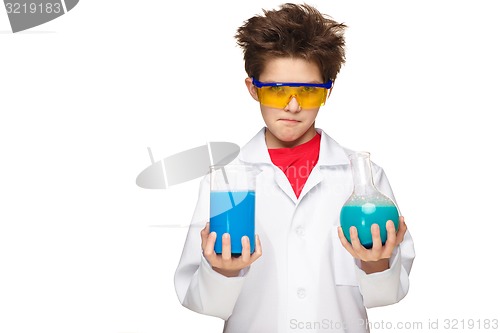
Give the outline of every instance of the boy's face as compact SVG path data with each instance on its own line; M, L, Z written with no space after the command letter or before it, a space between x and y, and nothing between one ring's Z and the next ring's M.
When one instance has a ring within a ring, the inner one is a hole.
M300 107L295 97L292 97L289 103L282 109L261 105L261 112L265 123L267 127L266 132L266 143L268 148L274 148L293 147L311 140L316 134L314 124L319 108L303 110ZM262 82L277 82L318 83L323 83L322 76L318 66L314 63L302 59L294 58L276 58L267 61L261 74L258 80ZM257 89L252 83L252 79L247 77L246 84L248 89L253 98L258 101Z

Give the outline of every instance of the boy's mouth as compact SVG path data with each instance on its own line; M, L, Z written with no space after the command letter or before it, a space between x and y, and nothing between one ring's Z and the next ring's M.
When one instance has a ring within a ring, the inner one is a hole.
M293 119L283 118L278 119L279 121L292 122L300 122L299 120Z

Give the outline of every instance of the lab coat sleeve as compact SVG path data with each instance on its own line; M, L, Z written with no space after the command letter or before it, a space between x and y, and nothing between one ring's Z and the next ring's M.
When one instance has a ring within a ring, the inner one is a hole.
M356 270L356 274L363 299L364 305L368 308L393 304L398 302L405 297L409 289L409 275L415 255L414 247L412 237L407 229L403 242L399 246L395 248L389 262L389 269L384 271L370 274L366 274L359 266L359 261L357 261ZM388 180L383 170L374 164L373 169L373 176L375 185L379 191L389 197L396 203L393 193Z
M239 277L233 277L229 278L222 275L213 270L210 264L204 257L202 253L200 232L209 220L209 177L207 176L201 181L198 202L187 235L182 255L174 277L174 282L177 295L182 305L191 310L202 314L214 316L227 320L231 315L242 288L248 268L241 271Z

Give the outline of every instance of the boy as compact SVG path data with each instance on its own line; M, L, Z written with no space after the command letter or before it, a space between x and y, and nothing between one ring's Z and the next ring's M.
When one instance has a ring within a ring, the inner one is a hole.
M196 225L197 221L209 221L209 180L206 176L201 184L199 198L175 279L176 292L182 304L193 311L225 319L224 333L258 332L368 332L366 308L391 304L400 301L408 292L408 277L414 256L413 243L401 216L397 233L391 220L387 222L388 240L382 247L378 226L372 226L373 249L366 249L360 244L354 227L350 230L351 246L339 228L340 209L352 191L352 179L348 157L350 151L340 146L323 131L315 127L315 119L321 106L325 103L337 74L344 60L344 25L334 21L307 5L284 4L278 10L264 11L264 16L254 16L238 29L236 39L244 51L245 69L248 75L245 82L251 96L260 103L261 112L266 126L242 148L236 161L257 166L262 171L257 178L256 213L255 220L257 233L254 253L250 254L248 236L241 239L243 251L240 257L231 257L230 238L226 233L222 238L223 249L221 256L214 253L215 233L209 233L209 225ZM394 200L389 183L382 169L373 163L374 182L379 190Z

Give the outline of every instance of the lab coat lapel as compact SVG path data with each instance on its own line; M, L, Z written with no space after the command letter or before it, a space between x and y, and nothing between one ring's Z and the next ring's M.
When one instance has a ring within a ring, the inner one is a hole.
M329 136L320 128L315 129L321 134L320 151L318 161L316 167L328 167L340 165L349 165L349 160L348 155L351 151L342 147L334 140Z
M241 150L239 158L242 162L257 165L263 165L261 164L272 166L274 174L274 179L279 188L291 199L294 204L298 202L297 198L285 174L277 167L271 161L265 141L265 127L263 127Z
M265 127L263 127L246 145L241 148L239 158L243 163L254 164L262 164L273 165L269 155L266 144L265 139Z
M315 167L311 172L299 196L299 197L298 201L302 200L303 197L312 189L321 182L324 178L324 177L321 171L318 167Z
M317 164L313 169L304 186L299 197L299 201L310 191L322 181L324 180L323 167L329 167L337 165L345 165L350 163L345 150L339 145L320 128L315 129L321 134L320 151Z
M275 181L284 193L292 200L294 204L297 204L298 200L289 181L284 173L279 168L275 167L274 170L274 177Z

